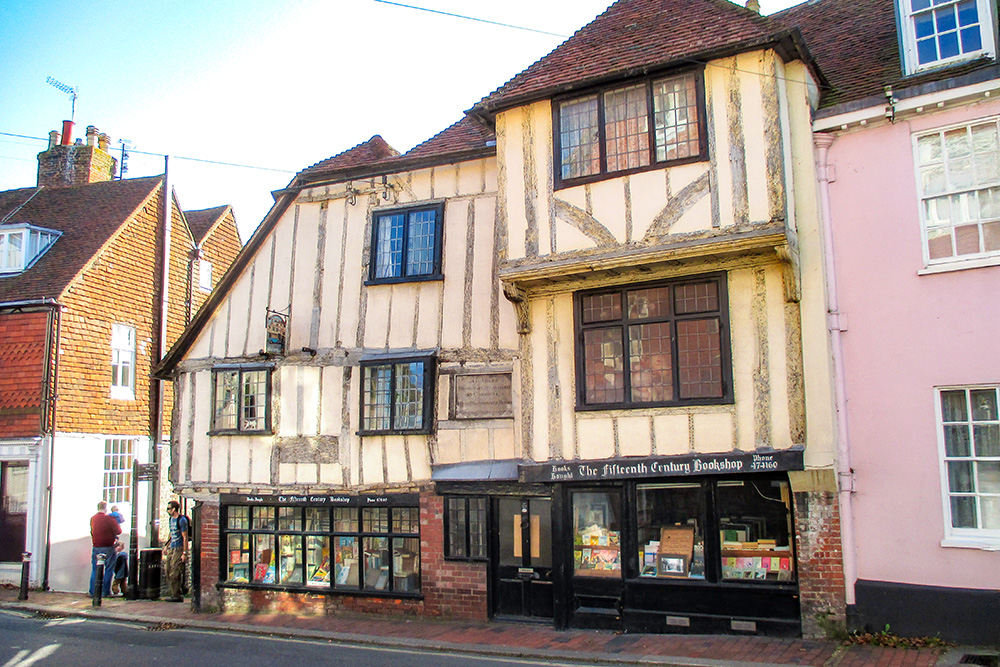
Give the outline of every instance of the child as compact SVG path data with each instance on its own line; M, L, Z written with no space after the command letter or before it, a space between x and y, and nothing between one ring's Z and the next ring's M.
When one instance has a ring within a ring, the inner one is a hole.
M122 514L121 514L117 505L111 506L111 512L108 514L120 524L124 524L125 520Z
M111 589L113 595L125 595L127 588L126 580L128 576L128 554L124 549L124 545L120 540L116 540L115 547L116 556L113 567L114 569L114 577Z

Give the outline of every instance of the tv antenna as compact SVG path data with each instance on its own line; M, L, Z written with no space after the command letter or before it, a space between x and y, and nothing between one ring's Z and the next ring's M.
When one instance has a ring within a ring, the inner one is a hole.
M127 139L119 139L118 142L121 147L121 158L119 168L119 180L123 179L125 174L128 170L127 160L130 156L128 150L134 147L131 141Z
M72 105L71 110L71 121L75 120L75 105L78 95L78 89L74 86L67 85L51 77L47 77L46 82L61 91L68 94L70 97Z

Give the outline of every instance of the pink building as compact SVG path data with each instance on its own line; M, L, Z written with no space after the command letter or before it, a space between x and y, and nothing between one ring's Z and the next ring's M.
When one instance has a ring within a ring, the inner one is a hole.
M794 7L783 14L800 26L811 53L821 63L830 87L814 120L820 199L824 206L829 318L838 388L838 434L848 616L856 627L889 628L900 635L937 635L963 642L1000 642L1000 423L997 412L1000 401L1000 298L1000 69L996 60L997 6L984 0L862 0L855 2L823 0Z

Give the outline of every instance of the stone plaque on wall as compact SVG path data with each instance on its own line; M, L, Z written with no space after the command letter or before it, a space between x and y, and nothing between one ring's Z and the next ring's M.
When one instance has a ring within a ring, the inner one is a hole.
M511 373L492 373L458 374L453 376L452 411L452 419L476 419L509 418L513 416L512 403L512 388Z

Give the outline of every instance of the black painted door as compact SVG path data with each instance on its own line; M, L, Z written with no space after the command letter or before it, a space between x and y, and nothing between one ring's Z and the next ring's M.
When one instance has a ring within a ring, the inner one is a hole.
M498 549L494 579L494 616L536 619L551 619L553 615L553 584L551 510L552 503L550 498L501 497L496 499L495 524Z

